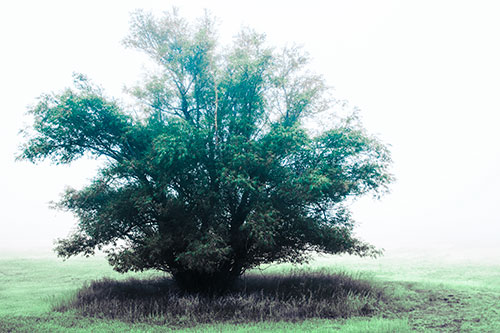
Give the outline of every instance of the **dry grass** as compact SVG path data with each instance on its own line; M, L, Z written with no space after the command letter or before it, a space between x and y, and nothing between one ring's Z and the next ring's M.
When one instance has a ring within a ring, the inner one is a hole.
M383 299L383 291L370 281L356 278L344 273L331 273L324 271L293 271L288 273L259 275L254 273L245 275L233 289L222 295L189 294L181 292L170 278L132 279L121 281L106 279L92 282L81 289L73 297L54 305L55 310L62 312L71 310L87 317L115 319L127 322L144 322L163 325L188 326L206 323L230 322L234 323L272 321L298 321L310 318L344 318L371 315L376 311Z

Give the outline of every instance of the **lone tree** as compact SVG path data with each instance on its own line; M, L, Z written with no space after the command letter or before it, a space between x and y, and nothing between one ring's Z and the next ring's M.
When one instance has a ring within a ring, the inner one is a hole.
M143 51L159 65L157 71L150 73L143 85L129 90L140 102L142 112L127 112L114 100L105 97L101 89L81 75L75 75L75 87L58 94L45 94L28 112L35 118L19 158L34 162L45 159L65 165L86 154L106 161L92 183L81 190L68 189L58 205L76 215L79 221L77 230L67 238L58 240L56 250L59 256L90 255L97 249L106 251L110 264L118 271L155 269L171 273L180 287L186 290L224 290L247 269L271 262L303 262L311 251L334 254L345 253L368 255L376 253L376 249L352 236L353 222L345 205L347 199L368 193L379 194L384 192L391 181L389 152L377 139L367 134L356 121L339 120L315 136L305 128L303 121L329 109L327 90L321 77L307 71L307 57L297 48L271 49L264 44L264 36L244 29L229 48L217 48L213 20L206 17L191 25L174 12L159 18L145 12L135 12L125 45Z

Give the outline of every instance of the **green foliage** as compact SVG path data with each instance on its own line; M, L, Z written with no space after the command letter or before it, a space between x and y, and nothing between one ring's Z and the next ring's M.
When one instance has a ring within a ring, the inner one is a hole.
M58 241L57 253L65 258L81 253L90 255L97 249L106 249L111 264L119 271L155 269L172 273L180 285L187 289L224 289L247 269L269 262L304 262L309 251L332 253L377 254L375 248L352 237L353 222L345 205L346 200L369 193L382 194L392 179L388 171L390 160L389 152L376 138L369 136L357 122L350 119L331 124L329 129L315 137L304 128L304 121L328 109L325 86L320 76L311 74L306 70L307 58L297 47L277 51L266 46L264 36L247 30L241 32L230 47L218 50L212 20L206 16L195 25L190 25L174 13L158 19L138 11L133 17L130 36L124 41L126 45L147 53L158 65L158 71L150 75L143 84L129 90L142 104L143 114L133 117L80 74L75 77L75 87L60 94L44 95L30 111L34 118L34 124L19 158L34 162L45 159L60 163L69 163L85 154L103 158L106 162L92 183L81 190L69 189L58 206L74 213L79 219L78 229L70 237Z

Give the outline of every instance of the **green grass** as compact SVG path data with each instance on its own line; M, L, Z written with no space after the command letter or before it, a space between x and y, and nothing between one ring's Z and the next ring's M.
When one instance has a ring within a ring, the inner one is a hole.
M16 332L29 333L33 332L48 333L104 332L172 332L189 332L193 333L204 332L232 332L240 333L252 332L256 333L267 332L329 332L333 331L358 333L363 332L369 333L378 332L391 332L398 333L411 332L406 320L392 320L380 318L356 318L336 321L328 320L307 320L295 323L285 322L272 322L233 324L207 324L179 329L175 329L162 326L139 323L131 324L113 320L92 319L83 317L62 315L49 315L42 317L24 317L6 318L0 321L3 325L2 332Z
M129 274L123 275L113 271L103 258L75 258L66 261L56 258L0 258L0 317L7 315L38 315L51 310L53 301L74 293L76 289L81 287L85 282L106 277L117 279L122 279L135 276L151 276L151 273L143 274Z
M393 254L377 259L362 259L347 257L320 257L311 265L302 267L303 271L295 275L303 282L307 280L305 272L320 271L319 275L332 274L369 284L373 295L379 295L372 299L373 313L357 313L370 316L343 318L339 317L318 319L304 316L289 320L297 314L269 317L248 321L229 316L222 317L215 321L199 322L194 326L157 325L154 320L139 316L134 320L125 317L117 318L82 312L78 307L68 306L73 301L78 290L85 291L82 286L90 286L91 281L101 280L101 287L108 288L112 285L119 290L131 282L144 287L139 281L159 281L160 275L151 273L122 275L112 271L103 258L76 258L64 262L54 258L0 258L0 332L166 332L175 328L188 332L394 332L500 332L500 265L497 260L499 252L487 251L476 256L466 255L461 257L447 253L403 253ZM252 276L262 283L267 280L271 291L290 268L286 265L267 267L254 271ZM304 286L298 293L304 293L311 288ZM272 301L263 299L261 305ZM53 311L54 307L65 312ZM343 305L357 303L347 301ZM356 314L353 310L348 316Z

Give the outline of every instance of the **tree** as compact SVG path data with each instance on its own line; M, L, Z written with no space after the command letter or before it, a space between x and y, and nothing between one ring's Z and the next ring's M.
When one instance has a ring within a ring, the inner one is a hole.
M189 24L174 12L159 18L140 11L133 15L131 32L124 44L148 54L158 65L158 70L148 76L143 85L128 90L140 101L142 111L138 116L128 112L82 75L75 75L75 87L58 94L46 94L29 110L34 122L19 158L34 162L45 159L66 164L86 154L106 161L92 183L81 190L68 189L57 206L74 213L79 220L77 230L67 238L58 240L56 250L61 257L68 257L79 254L92 255L97 248L106 251L110 264L119 271L155 269L170 273L181 287L187 290L219 290L227 288L247 269L271 262L303 262L311 251L334 254L347 252L365 256L377 253L376 248L353 237L353 222L344 202L367 193L382 194L392 179L388 171L391 160L388 150L352 119L339 120L316 136L305 128L303 121L329 109L326 87L321 77L307 71L307 57L296 46L277 50L266 46L264 36L245 29L235 39L233 45L222 50L217 48L213 20L206 16L194 24Z

